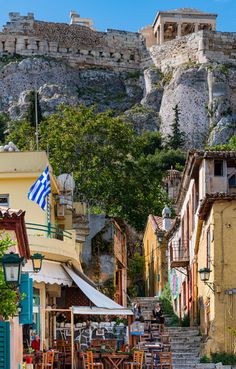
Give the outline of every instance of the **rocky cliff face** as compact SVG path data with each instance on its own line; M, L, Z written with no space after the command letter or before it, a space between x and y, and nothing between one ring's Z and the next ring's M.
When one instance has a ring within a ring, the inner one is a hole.
M155 65L145 69L143 73L135 72L123 72L106 69L73 67L63 61L40 57L31 58L23 57L15 60L3 58L0 64L0 111L8 113L11 119L20 119L24 117L29 106L29 99L30 91L37 89L39 93L39 100L43 114L47 115L54 112L59 104L85 104L86 106L95 105L98 111L113 109L117 115L122 115L126 119L133 122L138 133L143 129L158 130L165 136L171 133L171 124L174 118L173 108L178 104L180 111L180 129L186 133L186 147L201 147L207 142L212 145L226 142L236 132L236 68L224 65L210 64L197 64L191 63L167 69L162 73Z

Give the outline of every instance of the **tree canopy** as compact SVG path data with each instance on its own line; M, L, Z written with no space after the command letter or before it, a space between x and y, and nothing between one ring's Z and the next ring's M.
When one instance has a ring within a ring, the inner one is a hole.
M63 173L73 173L76 184L76 191L77 199L86 200L99 205L100 210L110 215L119 216L139 230L143 229L149 213L160 214L164 204L169 202L162 186L162 177L164 172L172 166L184 165L184 156L180 151L163 149L160 134L156 132L144 132L140 135L137 135L132 125L113 115L111 111L103 113L95 113L94 109L82 106L76 107L61 106L56 113L44 118L39 127L39 139L40 149L49 151L49 158L56 175ZM21 149L32 150L35 146L35 132L29 122L14 122L11 126L8 139L14 142Z

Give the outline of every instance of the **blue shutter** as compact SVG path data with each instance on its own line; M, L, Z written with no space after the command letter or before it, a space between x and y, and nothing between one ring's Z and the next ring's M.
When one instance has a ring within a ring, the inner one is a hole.
M0 369L10 369L10 323L8 322L0 322Z
M19 316L19 320L20 324L32 324L33 322L33 282L32 278L30 278L28 273L23 274L23 272L21 276L21 281L19 289L20 289L20 295L24 294L24 296L20 303L20 306L21 310Z

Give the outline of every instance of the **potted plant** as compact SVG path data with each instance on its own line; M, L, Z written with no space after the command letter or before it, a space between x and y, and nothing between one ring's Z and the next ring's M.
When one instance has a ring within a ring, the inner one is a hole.
M33 354L35 351L35 350L31 348L33 347L28 347L26 357L25 355L26 363L27 364L32 364L33 360Z

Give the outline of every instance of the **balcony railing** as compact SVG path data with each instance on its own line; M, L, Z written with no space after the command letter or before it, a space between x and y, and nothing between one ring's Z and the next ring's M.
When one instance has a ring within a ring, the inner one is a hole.
M188 242L184 242L182 243L178 243L178 245L171 245L170 260L171 264L171 268L187 267L189 264L189 251Z
M72 233L68 231L62 230L61 228L50 225L37 224L33 223L26 223L26 227L27 231L34 231L30 234L36 236L40 236L62 240L67 239L72 239Z

